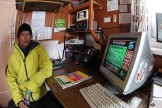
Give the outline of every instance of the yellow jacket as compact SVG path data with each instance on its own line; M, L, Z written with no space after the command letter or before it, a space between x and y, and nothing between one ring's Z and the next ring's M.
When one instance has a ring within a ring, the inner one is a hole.
M23 100L26 89L29 89L32 93L30 101L35 101L39 99L44 95L47 93L44 83L46 78L50 78L48 77L52 76L52 64L46 51L41 45L37 44L30 50L26 58L25 57L22 51L19 47L17 43L16 45L15 43L13 52L11 55L9 59L7 73L7 81L12 92L12 97L16 105L18 105L19 102ZM34 43L36 43L35 41Z

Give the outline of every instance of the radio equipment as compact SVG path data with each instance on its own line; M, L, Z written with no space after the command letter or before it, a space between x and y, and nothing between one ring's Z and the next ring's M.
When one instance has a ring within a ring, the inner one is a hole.
M85 31L89 30L89 20L84 20L80 21L76 22L76 23L75 27L76 31ZM94 21L93 24L93 30L97 30L97 21Z
M89 28L88 24L88 20L84 20L76 22L76 30L79 31L87 31Z
M88 20L89 12L89 10L87 9L83 9L85 10L79 11L77 13L76 21L78 22L79 21Z

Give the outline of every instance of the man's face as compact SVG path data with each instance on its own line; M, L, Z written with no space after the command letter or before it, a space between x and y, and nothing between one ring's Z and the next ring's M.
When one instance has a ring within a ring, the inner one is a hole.
M27 47L30 43L31 39L30 32L28 31L23 31L20 33L19 42L20 46Z

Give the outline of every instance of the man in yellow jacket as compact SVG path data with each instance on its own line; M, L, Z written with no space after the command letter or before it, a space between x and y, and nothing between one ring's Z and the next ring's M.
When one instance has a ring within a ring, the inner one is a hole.
M18 32L18 43L14 43L14 49L9 59L7 71L7 81L12 92L12 98L13 98L9 103L8 108L54 108L58 107L54 104L54 101L56 101L52 96L47 93L44 83L46 78L48 78L53 75L52 74L52 64L46 51L39 43L32 40L31 41L32 35L32 31L30 25L29 25L25 23L19 27ZM24 102L24 98L26 90L30 91L30 105L26 105Z

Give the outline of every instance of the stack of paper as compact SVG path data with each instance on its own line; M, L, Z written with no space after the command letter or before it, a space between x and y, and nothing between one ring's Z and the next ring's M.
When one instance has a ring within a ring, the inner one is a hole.
M77 84L86 80L87 80L93 76L90 76L80 71L77 71L63 75L57 76L55 78L56 80L60 85L63 89L73 86Z

